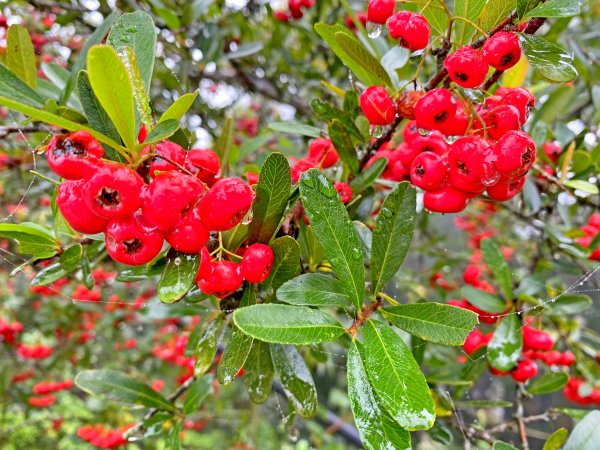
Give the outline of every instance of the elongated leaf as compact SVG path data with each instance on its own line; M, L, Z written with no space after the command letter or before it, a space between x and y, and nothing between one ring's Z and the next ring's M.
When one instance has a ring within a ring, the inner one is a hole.
M31 281L31 286L44 286L54 282L55 281L68 275L68 271L62 267L60 263L55 263L46 267L40 271L35 275Z
M542 0L517 0L517 7L518 19L522 19L526 13L536 6Z
M252 205L253 215L253 219L249 227L249 234L248 239L250 243L268 243L276 232L287 205L291 188L291 173L288 161L281 153L272 153L266 160L261 171L259 181L256 190L256 197Z
M488 0L456 0L454 3L454 15L457 17L464 17L475 24ZM470 42L476 30L472 25L465 21L461 20L456 20L454 24L454 41L460 46Z
M191 107L198 95L198 89L192 93L187 93L183 95L170 105L160 118L158 124L165 121L170 120L174 120L179 121L186 113Z
M244 373L243 380L251 400L255 403L264 403L267 399L271 391L274 374L274 370L271 358L269 344L261 341L254 340L252 347L244 366Z
M318 240L338 279L342 284L352 303L359 310L364 300L364 286L365 280L362 244L345 208L330 181L319 171L312 169L303 174L300 180L300 192L303 205L308 218Z
M219 157L220 162L223 173L228 174L228 168L230 151L233 144L233 121L232 117L226 117L218 140L215 146L215 151Z
M538 36L519 33L519 38L524 52L527 57L529 62L538 73L548 81L557 83L571 81L578 76L577 70L573 63L573 56L554 44Z
M354 195L359 194L372 185L385 169L387 165L387 158L378 158L367 168L362 171L350 182L350 186Z
M277 291L277 298L281 301L293 305L300 305L322 307L347 307L351 305L349 298L344 292L343 287L339 281L333 277L322 274L314 273L307 273L293 279L283 284Z
M191 385L186 395L183 407L185 414L191 414L197 411L206 397L209 395L212 389L212 377L208 375L195 380Z
M217 351L218 341L218 337L223 325L223 320L219 317L218 319L211 321L206 327L196 346L195 352L194 375L195 377L199 377L205 374L211 367Z
M18 243L20 252L24 254L32 255L40 259L44 259L49 258L55 255L60 248L57 242L49 231L45 231L39 226L35 224L23 223L21 224L0 224L0 236L14 240Z
M467 301L479 309L486 312L493 313L503 313L507 308L506 303L499 297L482 290L469 285L466 285L461 288L461 295L465 297Z
M566 180L563 184L574 189L580 190L597 196L600 192L597 185L591 183L583 180Z
M159 281L157 291L158 297L161 302L168 303L173 303L181 299L193 286L200 263L198 254L193 255L176 252L172 255L169 255L166 266Z
M274 263L268 278L263 282L261 286L266 289L275 292L282 284L300 274L301 270L300 259L300 246L296 240L289 236L284 236L273 241L271 245L274 255Z
M329 124L329 126L334 119L342 123L345 134L346 134L352 138L353 141L361 143L365 142L364 138L360 131L355 124L355 119L345 112L331 105L327 102L317 99L313 99L310 104L311 108L319 119Z
M517 4L517 0L491 0L486 3L479 18L479 25L485 32L490 31L495 27L513 11L516 9Z
M427 429L431 428L435 419L435 410L432 396L424 376L410 350L399 336L387 326L379 322L368 320L364 327L365 365L368 377L374 391L387 411L399 425L409 431Z
M341 160L351 173L355 174L359 172L359 163L356 151L344 126L340 121L335 119L330 122L328 129L329 135Z
M408 251L413 236L416 217L416 190L407 182L402 182L389 194L382 205L380 213L377 218L372 240L371 273L372 292L375 296L384 288L386 283L397 273Z
M344 328L332 317L320 311L306 307L275 304L261 304L235 310L233 317L234 321L238 328L246 334L252 337L266 342L299 345L332 341L344 333Z
M561 449L567 440L569 432L566 428L559 428L550 435L544 444L542 450L557 450Z
M505 408L512 407L513 403L509 401L499 400L472 400L470 401L464 401L456 402L456 406L461 409L472 408Z
M273 122L269 124L269 128L273 130L293 134L297 134L316 138L321 136L321 132L318 128L300 123L296 122Z
M36 60L33 46L27 29L17 24L9 26L6 36L6 55L8 68L29 86L35 89L37 82Z
M250 353L254 339L236 328L233 332L230 340L223 353L217 369L217 377L220 383L225 385L230 383L234 380L238 373L243 367Z
M306 418L310 418L316 416L318 404L316 388L311 374L302 357L298 351L294 346L287 346L272 344L270 348L273 365L280 380L286 396L298 414Z
M492 450L518 450L517 448L505 442L501 441L495 441L492 447Z
M392 84L388 74L377 59L373 56L369 52L357 38L346 30L335 32L335 38L338 44L343 50L347 54L353 59L356 64L361 64L364 70L368 70L371 76L378 80L378 84L382 84L386 86L391 86Z
M593 302L591 297L585 294L576 294L566 293L561 295L550 303L551 312L558 315L573 314L578 314L584 311L593 305Z
M44 100L38 93L2 64L0 64L0 92L4 98L6 98L16 102L30 106L41 107L44 105ZM15 108L11 108L21 112L23 112ZM10 107L10 106L3 102L4 105Z
M420 303L416 304L407 304L384 308L380 311L385 318L394 325L422 339L447 345L462 345L469 334L478 322L477 314L465 309L438 303Z
M522 336L520 328L521 324L516 314L510 314L501 321L495 331L487 349L487 358L490 365L496 369L504 372L510 370L515 367L522 353Z
M73 245L64 251L60 256L60 264L66 271L71 272L77 268L81 259L83 251L83 248L81 244L78 243Z
M509 300L513 298L512 277L511 270L498 246L491 239L485 239L481 241L481 247L484 259L486 263L492 271L495 279L503 290L505 297Z
M578 0L549 0L534 8L525 15L524 18L541 17L549 18L552 17L570 17L579 14L581 11L581 2Z
M180 123L176 120L169 119L158 123L148 134L143 144L144 146L147 145L162 141L169 138L171 136L179 129Z
M544 375L534 380L528 388L528 390L531 394L538 395L545 394L557 391L563 388L567 382L569 377L565 372L549 372Z
M597 443L600 442L600 411L596 410L590 412L576 425L562 450L593 450L597 447Z
M153 123L152 117L152 113L150 105L150 99L146 91L138 66L135 54L130 47L126 47L118 53L124 65L131 84L134 99L137 113L142 124L146 126L147 129L151 128Z
M121 372L113 370L86 370L79 373L75 379L75 384L83 390L93 395L101 396L132 404L140 404L146 406L168 411L176 411L176 407L159 393L146 384Z

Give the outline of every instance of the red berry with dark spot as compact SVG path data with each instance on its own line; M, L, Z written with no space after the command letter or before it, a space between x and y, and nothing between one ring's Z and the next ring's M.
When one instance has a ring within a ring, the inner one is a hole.
M350 186L346 183L342 182L336 182L334 185L335 190L337 191L342 201L342 203L347 204L350 200L352 196L352 190Z
M274 260L274 253L268 245L262 244L253 244L248 247L245 252L240 266L242 275L244 279L251 283L260 283L267 279L273 266Z
M427 136L419 136L415 138L412 142L411 146L420 153L425 152L431 152L435 153L440 156L443 156L447 154L449 150L449 147L443 135L438 131L434 131Z
M90 135L87 131L82 130L73 133L56 135L51 140L47 147L47 160L50 167L56 174L66 179L74 180L91 177L97 170L100 160L104 153L104 149L97 140Z
M99 217L90 210L86 204L83 196L84 180L77 180L75 181L65 181L58 186L56 201L58 207L65 219L74 230L86 234L95 234L104 231L108 222L107 219Z
M463 46L449 55L444 62L444 66L448 72L450 79L460 86L466 88L474 88L480 86L486 78L488 71L488 65L484 60L481 52L469 46Z
M551 161L555 163L557 162L563 150L561 146L558 143L554 142L548 142L543 145L542 150Z
M456 111L453 117L446 121L438 125L437 129L446 136L462 136L466 134L470 124L470 116L467 112L462 102L459 101Z
M222 299L227 297L237 290L241 285L243 281L239 264L229 261L216 261L211 263L211 268L207 273L205 277L201 277L198 281L198 286L205 294L212 295Z
M392 15L388 22L388 28L390 36L394 39L398 41L399 45L413 51L424 49L428 44L430 36L430 27L428 22L422 15L407 11L402 11Z
M518 177L505 182L501 181L495 185L487 188L486 191L487 195L494 200L499 201L506 201L514 197L520 193L523 187L526 180L524 176L522 177Z
M531 111L535 105L535 96L525 88L521 87L511 88L500 87L496 92L495 95L500 97L499 103L515 106L519 110L521 122L521 126L525 123Z
M416 120L411 120L411 121L407 123L403 130L403 138L405 143L407 144L411 144L414 139L419 136L420 136L417 125Z
M416 124L418 128L429 130L434 130L438 129L452 119L457 111L458 103L456 99L448 89L441 88L428 91L418 102L415 109Z
M495 165L495 156L489 143L481 137L472 135L459 138L450 146L450 150L448 154L448 160L450 172L450 183L456 188L466 192L475 194L482 193L486 187L497 182L499 178L498 171Z
M524 359L519 362L516 368L511 371L511 376L515 381L520 382L524 382L532 378L536 375L538 371L538 367L536 363L529 359Z
M434 191L441 187L448 175L448 166L444 159L436 153L430 152L426 152L418 155L412 163L410 170L410 177L412 184L426 191Z
M429 192L425 192L423 199L425 208L432 212L447 213L456 213L465 209L468 203L469 199L466 193L447 185L437 190Z
M533 350L537 350L544 351L551 350L554 345L554 341L550 335L542 330L538 330L532 327L528 326L524 326L522 329L523 341L523 345L525 349Z
M113 260L122 263L130 265L140 265L148 263L160 253L163 243L163 235L157 231L147 232L138 227L133 218L131 217L124 219L114 219L109 222L105 232L105 241L107 251Z
M180 252L192 254L199 253L209 240L209 232L202 223L199 210L196 207L189 210L180 220L175 229L174 229L165 236L166 241L176 250Z
M225 178L218 181L204 196L200 201L198 205L203 222L209 230L220 231L226 231L236 226L250 210L255 194L251 187L246 184L241 180L236 178Z
M388 18L394 13L395 7L395 0L370 0L368 4L368 8L367 12L368 16L368 21L379 24L385 24Z
M167 141L159 142L155 147L155 156L150 160L149 175L152 177L156 176L158 172L169 171L175 171L179 169L174 165L161 158L161 155L174 162L180 166L185 167L186 153L182 147L175 143ZM142 155L146 155L149 147L143 149Z
M395 107L392 99L387 92L386 89L380 86L371 86L364 91L360 97L360 104L362 111L372 125L386 125L394 121L395 117Z
M515 33L505 32L498 32L489 38L484 44L482 50L483 57L488 65L495 69L504 71L514 66L519 61L522 52L518 37Z
M221 169L218 155L213 151L209 149L199 149L191 149L187 154L187 159L186 168L192 173L209 186L212 186L217 181L221 174Z
M328 168L334 165L339 159L338 155L333 144L329 139L323 138L318 138L311 141L309 145L309 157L312 161L316 161L323 168Z
M486 128L485 130L491 139L498 140L509 131L514 130L518 130L520 127L520 114L517 108L511 105L498 105L492 109L482 112L481 116Z
M526 174L535 162L537 153L535 143L527 133L520 131L509 131L499 140L493 148L493 150L497 158L496 167L501 174L510 177L518 177Z

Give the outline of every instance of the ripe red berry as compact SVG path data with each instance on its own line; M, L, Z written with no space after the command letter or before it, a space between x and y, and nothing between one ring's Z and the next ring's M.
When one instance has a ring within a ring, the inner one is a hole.
M58 207L65 219L74 230L86 234L94 234L102 232L106 227L108 220L98 216L91 211L86 204L83 196L84 180L77 180L75 181L65 181L58 186L56 201Z
M218 181L204 196L200 201L198 205L203 222L209 230L220 231L226 231L236 226L250 210L255 194L251 187L246 184L241 180L236 178L225 178Z
M100 159L104 153L104 149L97 140L90 135L87 131L82 130L73 133L56 135L53 137L47 147L47 160L50 167L56 174L66 179L76 180L77 179L88 178L94 174L101 163Z
M160 157L162 155L181 166L185 166L186 154L185 150L179 145L175 143L167 141L164 141L157 144L155 148L155 156L150 160L149 175L152 177L156 176L158 172L169 171L176 171L178 168ZM148 146L143 150L142 155L146 154L148 150Z
M506 182L502 181L499 182L493 186L488 187L486 190L488 196L494 200L502 202L510 199L514 197L520 193L523 187L526 180L524 176L520 177L514 178Z
M444 62L444 66L448 72L450 79L460 86L466 88L475 88L482 84L486 77L488 72L488 66L482 57L481 52L469 46L463 46L449 55Z
M543 145L542 150L551 161L555 163L557 162L563 150L561 146L558 143L554 142L547 142Z
M519 362L516 368L511 371L511 376L515 381L520 382L524 382L531 378L535 377L538 371L538 365L533 361L528 359L524 359Z
M400 161L406 168L410 168L412 162L421 152L420 147L416 147L405 143L400 143L393 152L390 153L391 158L395 161Z
M491 338L491 334L489 335L483 334L479 329L475 329L470 332L466 339L464 343L464 349L467 354L470 355L480 348L486 346Z
M514 130L518 130L520 127L520 114L517 108L511 105L507 105L501 104L489 110L487 110L481 113L481 117L485 125L485 130L491 139L498 140L509 131Z
M515 33L505 32L498 32L489 38L484 44L482 49L482 53L486 63L495 69L504 71L515 65L521 57L521 48L518 37Z
M411 120L411 121L407 123L403 130L403 138L405 143L410 145L415 138L419 136L420 136L417 125L416 120Z
M163 235L158 231L154 231L148 232L143 230L138 226L133 218L130 217L125 219L114 219L109 222L105 232L105 238L106 248L108 253L112 259L118 262L130 265L140 265L148 263L160 253L163 243Z
M362 111L372 125L386 125L394 121L395 115L395 107L391 97L390 97L385 88L378 86L371 86L364 91L360 97L360 104Z
M552 349L554 345L554 341L550 335L542 330L538 330L529 326L524 326L522 329L523 341L523 345L525 349L536 350L544 351Z
M446 136L462 136L466 134L470 124L470 114L468 114L462 101L459 101L454 116L444 122L438 124L437 129Z
M297 20L303 17L303 13L302 9L303 5L301 0L288 0L288 6L290 13L291 17L296 20Z
M435 153L429 152L424 152L417 156L412 163L410 170L410 177L412 184L426 191L434 191L441 187L448 175L448 166L445 160L440 156Z
M368 21L379 24L385 24L388 18L394 13L395 7L395 0L370 0L368 4L368 8L367 12L368 16Z
M334 187L341 199L342 203L346 204L350 201L352 196L352 192L351 188L347 183L341 182L335 182Z
M440 156L443 156L447 154L449 149L448 145L443 135L438 131L434 131L427 136L419 136L415 138L412 142L411 146L419 152L417 153L427 152L431 152L435 153Z
M195 207L186 212L173 230L165 235L166 241L176 250L180 252L192 254L199 253L209 240L209 232L202 223L199 210Z
M394 39L398 41L399 45L413 51L424 49L428 44L430 36L430 27L428 22L422 15L407 11L401 11L391 16L388 22L388 28L390 36Z
M515 106L519 111L522 126L526 121L530 112L535 105L535 96L525 88L520 87L510 88L500 87L495 94L500 97L499 103Z
M106 218L126 217L131 214L141 206L142 200L142 191L144 187L143 179L134 171L122 165L113 163L106 164L98 168L95 175L90 178L83 188L83 194L87 205L92 212L101 217Z
M200 252L200 263L197 275L195 279L196 282L200 282L198 281L209 276L212 270L212 259L208 250L206 247L203 247Z
M328 168L334 165L339 159L338 155L333 144L329 139L323 138L318 138L311 141L309 145L309 159L317 162L323 168Z
M493 149L497 159L496 166L499 172L503 175L510 177L518 177L526 174L535 162L536 158L536 148L535 143L527 133L520 131L509 131L497 142Z
M241 285L243 281L239 265L230 261L216 261L211 263L211 269L206 276L199 279L198 284L199 288L206 294L213 295L220 299L227 297L237 290Z
M469 198L466 193L447 185L435 191L429 191L424 193L423 200L425 208L432 212L447 213L456 213L465 209L468 203Z
M499 179L499 175L494 163L495 157L488 142L479 136L472 135L459 138L450 146L450 150L448 154L448 160L450 172L450 183L456 188L469 193L477 194L484 191L485 187L496 183Z
M463 273L463 279L465 283L473 285L479 282L479 279L481 275L481 271L479 267L471 264L466 267Z
M274 261L274 253L268 245L262 244L253 244L246 249L241 264L241 272L244 279L251 283L260 283L268 277L271 271Z
M442 88L438 89L433 89L427 92L418 102L415 108L416 123L418 128L429 130L435 130L440 128L444 124L454 117L457 109L458 103L456 99L449 90Z
M199 149L191 149L187 154L187 161L186 168L192 173L209 186L212 186L217 181L221 174L221 169L218 155L213 151L209 149Z

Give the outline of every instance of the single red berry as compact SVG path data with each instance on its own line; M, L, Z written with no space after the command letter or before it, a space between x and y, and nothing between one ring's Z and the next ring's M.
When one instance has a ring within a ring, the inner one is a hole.
M498 182L499 175L495 165L495 156L488 142L479 136L472 135L459 138L450 146L450 150L448 154L448 159L450 171L450 183L456 188L464 191L470 193L478 194L484 191L486 186L489 186Z
M161 233L157 231L147 232L139 228L132 217L124 219L114 219L109 222L105 232L105 240L107 252L113 260L124 264L133 265L140 265L148 263L160 253L163 243L163 237Z
M514 106L519 110L521 121L521 126L525 123L531 111L535 105L535 96L525 88L521 87L511 88L500 87L496 92L495 95L500 96L500 103Z
M91 177L97 170L101 162L100 158L104 155L104 149L97 140L90 135L87 131L82 130L75 133L55 135L47 146L47 160L50 167L56 174L64 178L73 180Z
M200 263L198 271L195 280L197 283L201 279L208 277L212 271L212 259L208 250L206 247L203 247L200 252Z
M536 148L535 143L527 133L520 131L508 131L496 144L493 149L497 159L496 166L499 172L503 175L510 177L518 177L526 174L535 162L536 158Z
M336 182L334 185L335 190L337 191L339 195L342 202L342 203L346 204L350 201L352 196L352 192L351 188L347 183L341 182Z
M65 219L74 230L86 234L94 234L102 232L106 227L108 220L100 217L93 213L87 206L83 196L84 180L76 180L74 181L65 181L58 186L56 201L58 207Z
M83 188L83 194L87 205L93 213L101 217L106 218L126 217L131 214L141 206L142 200L142 191L144 187L143 179L134 171L120 164L112 163L103 165L96 170L96 174L90 178Z
M502 202L510 199L514 197L520 193L523 187L526 180L524 176L520 177L514 178L506 182L501 181L493 186L487 187L486 192L488 196L494 200Z
M195 207L186 212L180 220L175 228L164 236L166 240L172 248L180 252L191 254L199 253L209 240L209 231L204 226L201 220L200 213L197 207Z
M449 147L443 135L438 131L433 131L427 136L419 136L415 138L412 142L411 146L416 149L420 153L427 152L431 152L435 153L440 156L443 156L447 154L449 150Z
M423 199L425 208L432 212L447 213L456 213L465 209L468 203L469 199L466 193L447 185L435 191L425 192Z
M514 130L518 130L520 127L520 114L517 108L511 105L503 105L501 104L489 110L487 110L481 113L481 117L485 125L485 130L491 139L498 140L509 131Z
M569 351L562 353L557 365L568 366L572 366L575 362L575 358L573 353Z
M507 32L498 32L489 38L484 44L482 50L483 57L488 65L495 69L504 71L514 66L519 61L522 52L518 37L515 33Z
M158 173L166 171L175 171L179 169L169 162L161 158L161 155L183 167L185 166L186 154L185 150L179 145L175 143L167 141L159 142L155 147L155 156L150 160L149 171L149 175L152 177L156 176ZM148 151L148 147L145 147L141 155L146 155Z
M226 298L238 289L244 281L238 264L230 261L216 261L211 263L211 269L206 277L199 278L198 285L204 294L213 295L218 298Z
M519 362L516 368L511 371L511 376L515 381L520 382L524 382L532 378L537 374L538 370L537 364L533 361L528 359L524 359Z
M370 0L368 4L368 8L367 12L368 16L368 21L378 24L385 24L388 18L394 13L395 7L395 0Z
M551 349L554 345L554 341L550 335L542 330L538 330L532 327L528 326L524 326L522 329L523 341L523 345L525 349L546 351Z
M318 138L311 141L309 145L309 159L317 162L323 168L328 168L334 165L339 159L338 155L333 144L329 139L323 138Z
M444 122L438 124L437 129L446 136L462 136L466 134L470 124L470 114L468 114L466 109L462 101L459 101L454 116Z
M395 181L406 181L410 180L410 166L407 167L402 161L397 160L393 163L392 170L392 175L388 179Z
M479 267L471 264L466 267L463 273L463 279L465 283L473 285L480 281L479 280L479 279L481 275L481 271Z
M416 124L418 128L429 130L436 130L453 118L457 110L458 104L456 99L449 90L442 88L438 89L433 89L427 92L418 102L415 109Z
M401 161L405 167L409 168L416 156L421 153L421 149L418 147L404 143L400 143L396 148L391 154L391 158L397 161Z
M554 164L557 162L563 150L561 146L556 142L547 142L543 145L542 150Z
M470 355L479 349L487 345L488 345L491 335L487 335L483 333L477 329L475 329L469 333L464 343L463 347L466 353Z
M463 46L458 49L449 55L444 62L444 66L448 72L450 79L460 86L466 88L475 88L482 84L486 77L488 72L488 66L482 57L481 52L469 46Z
M437 154L432 152L424 152L417 156L412 163L410 170L410 177L412 184L426 191L434 191L440 188L448 176L448 166L445 160Z
M386 89L380 86L371 86L364 91L360 97L360 104L362 111L372 125L386 125L394 121L395 115L395 107L392 99L387 92Z
M196 149L191 149L187 154L187 161L186 168L192 173L209 186L212 186L217 181L221 174L221 168L218 155L213 151L209 149L204 149L198 148Z
M404 141L405 143L410 145L415 138L422 135L419 134L417 125L416 120L411 120L411 121L407 123L402 132Z
M302 0L288 0L288 6L290 13L291 17L296 20L300 19L303 17L303 13L302 6L303 8Z
M240 266L242 275L244 279L251 283L260 283L267 279L271 271L274 261L274 253L268 245L262 244L253 244L248 247L245 252Z
M236 226L250 210L255 194L251 187L246 184L241 180L236 178L223 178L216 183L204 196L200 201L198 205L203 222L209 230L220 231L226 231Z
M600 213L592 213L588 219L588 224L591 226L597 228L595 229L600 229Z
M280 10L278 10L273 12L273 18L279 21L284 22L289 22L290 18L290 16L286 11Z
M430 27L428 21L422 15L407 11L400 11L389 18L388 23L388 28L390 36L394 39L398 41L399 45L413 51L424 49L428 44L430 36Z

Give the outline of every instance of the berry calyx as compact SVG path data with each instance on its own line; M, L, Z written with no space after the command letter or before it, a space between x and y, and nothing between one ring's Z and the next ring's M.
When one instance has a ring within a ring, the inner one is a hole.
M51 169L58 175L66 179L75 180L84 178L88 178L94 174L104 153L104 149L96 139L87 131L82 130L72 133L55 135L47 146L47 150L46 154L48 163Z
M137 225L133 217L123 219L113 219L108 224L105 233L106 250L114 261L130 265L140 265L148 263L160 253L163 243L163 235L158 231L144 231Z
M504 71L514 66L519 61L522 52L518 37L515 33L505 32L501 31L490 37L484 44L482 50L482 54L484 59L487 64L495 69Z
M240 265L243 278L251 283L260 283L268 277L272 268L274 260L274 254L272 250L268 245L262 244L253 244L248 247L244 253L242 261Z
M385 88L378 86L371 86L364 91L360 97L360 105L363 113L372 125L386 125L392 123L395 117L395 107L391 97L390 97Z
M428 44L430 36L430 27L428 21L422 15L407 11L401 11L391 16L388 21L388 30L390 35L393 39L397 40L400 46L413 51L424 49Z
M488 65L484 60L481 52L469 46L463 46L449 55L444 62L444 66L448 72L450 79L460 86L466 88L475 88L482 84L486 77L488 72Z
M223 178L216 183L204 196L199 202L198 207L204 224L209 230L220 231L226 231L236 226L250 210L255 194L251 187L246 184L241 180L236 178Z

